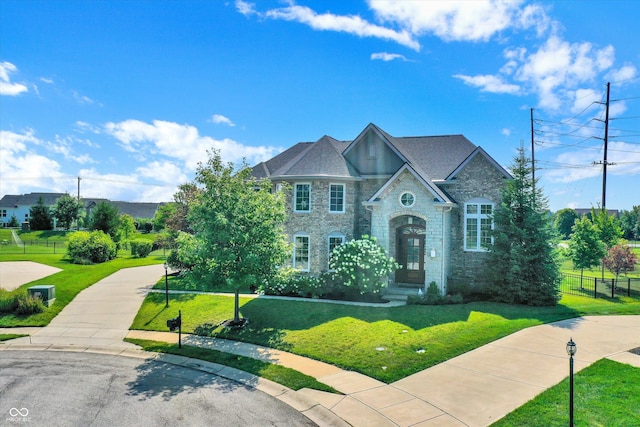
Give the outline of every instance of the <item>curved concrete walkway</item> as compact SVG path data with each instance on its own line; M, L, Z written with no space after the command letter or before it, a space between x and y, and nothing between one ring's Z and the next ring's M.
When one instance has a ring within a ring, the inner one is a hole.
M177 343L176 333L128 330L148 289L165 273L161 265L122 270L84 290L45 328L14 328L0 329L0 333L28 333L32 336L0 343L0 350L23 349L93 351L147 358L151 357L204 370L254 384L296 408L320 425L391 426L488 426L568 375L568 357L565 351L566 342L572 337L577 344L578 352L575 358L575 369L579 370L604 357L640 367L640 357L627 351L640 346L640 316L600 316L577 318L526 329L391 384L386 384L358 373L342 370L332 365L277 350L244 343L187 335L183 336L183 343L247 356L287 366L312 376L345 394L339 395L310 390L293 391L235 370L218 365L169 355L156 355L138 350L132 345L122 341L125 336Z

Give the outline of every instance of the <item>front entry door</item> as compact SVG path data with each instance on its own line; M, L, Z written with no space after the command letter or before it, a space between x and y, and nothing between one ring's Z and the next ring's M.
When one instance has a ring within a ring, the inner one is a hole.
M425 280L424 264L425 248L425 237L424 230L417 230L413 227L406 227L397 230L397 261L402 267L396 271L396 282L401 283L418 284L423 285Z

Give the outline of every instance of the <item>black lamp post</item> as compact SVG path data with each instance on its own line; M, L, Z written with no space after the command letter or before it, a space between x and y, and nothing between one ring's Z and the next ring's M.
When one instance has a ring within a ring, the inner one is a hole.
M169 307L169 303L168 284L168 265L165 261L164 265L165 273L165 289L166 299L166 303L165 307L167 308Z
M575 343L570 337L570 341L566 344L566 350L570 358L570 374L569 378L570 384L570 389L569 412L569 426L572 427L574 426L574 394L573 363L574 363L573 358L577 351L577 347Z

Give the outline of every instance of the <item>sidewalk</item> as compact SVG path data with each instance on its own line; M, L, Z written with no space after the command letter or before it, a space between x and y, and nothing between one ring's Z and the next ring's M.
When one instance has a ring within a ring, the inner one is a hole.
M627 351L640 346L640 316L599 316L579 318L528 328L389 385L357 373L342 370L332 365L266 347L232 341L183 334L183 343L260 359L292 368L311 376L343 393L339 395L306 389L295 392L266 380L258 379L245 373L218 365L171 355L160 355L141 351L134 345L121 341L125 337L177 342L177 333L128 330L146 293L164 272L161 265L122 270L102 280L79 294L46 328L0 328L0 333L28 333L32 336L0 343L0 350L23 349L101 352L133 357L151 358L204 370L249 384L286 402L320 425L387 426L486 426L507 414L546 389L556 384L568 375L568 357L565 351L566 342L572 337L578 347L574 367L579 370L604 357L640 367L640 357Z

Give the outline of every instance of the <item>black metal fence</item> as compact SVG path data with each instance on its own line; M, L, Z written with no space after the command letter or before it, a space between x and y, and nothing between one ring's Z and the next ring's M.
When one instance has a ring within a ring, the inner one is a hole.
M595 298L601 297L608 298L615 298L619 296L631 296L640 298L640 278L617 278L603 279L594 277L563 273L563 279L560 286L560 291L566 294L588 296Z

